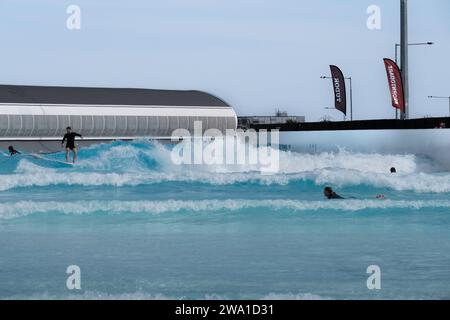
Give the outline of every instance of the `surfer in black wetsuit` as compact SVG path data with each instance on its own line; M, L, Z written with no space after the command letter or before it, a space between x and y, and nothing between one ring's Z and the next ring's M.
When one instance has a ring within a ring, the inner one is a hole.
M324 190L324 196L328 199L345 199L333 191L331 187L325 187Z
M66 144L66 159L67 163L69 161L70 151L74 152L73 153L73 163L75 163L77 155L77 148L75 144L75 137L77 137L77 136L82 138L82 135L75 132L72 132L71 127L67 127L66 129L67 133L64 136L62 140L62 145L63 147L65 141L67 141Z
M13 146L9 146L8 149L8 150L10 154L10 156L14 156L15 155L20 154L20 152L16 150L15 150Z

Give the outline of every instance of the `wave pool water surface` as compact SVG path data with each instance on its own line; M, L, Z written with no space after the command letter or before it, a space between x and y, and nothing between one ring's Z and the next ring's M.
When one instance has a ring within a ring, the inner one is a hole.
M48 155L47 160L25 155L14 157L0 155L0 298L59 299L203 299L208 298L247 299L438 298L450 298L450 173L429 159L410 154L369 154L344 151L313 154L306 153L280 152L280 173L269 175L261 174L256 166L176 166L170 160L171 147L144 141L103 144L80 150L78 164L69 166L51 160L63 160L63 153ZM82 269L82 291L69 291L65 286L67 266L76 264ZM367 290L368 265L379 265L382 271L382 290ZM329 184L348 200L330 201L323 199L322 188ZM385 194L386 200L374 199L377 194ZM388 172L393 165L399 173L393 175Z

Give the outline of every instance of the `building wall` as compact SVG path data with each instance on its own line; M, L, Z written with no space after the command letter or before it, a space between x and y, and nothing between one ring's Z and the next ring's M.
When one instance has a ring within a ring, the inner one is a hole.
M52 105L20 105L2 104L0 108L0 139L8 140L12 138L37 139L62 137L67 126L71 126L73 130L82 134L85 138L120 137L170 137L173 131L180 128L189 130L193 134L194 126L194 121L201 121L203 131L213 128L218 129L224 133L226 129L235 129L237 125L236 114L232 108L201 107L189 107L127 106L98 106Z

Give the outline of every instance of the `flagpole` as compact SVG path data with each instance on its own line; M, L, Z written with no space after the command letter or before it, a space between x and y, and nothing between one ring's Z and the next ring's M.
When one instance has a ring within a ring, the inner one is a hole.
M352 81L352 77L348 77L347 79L349 79L350 83L350 111L351 121L353 121L353 96Z

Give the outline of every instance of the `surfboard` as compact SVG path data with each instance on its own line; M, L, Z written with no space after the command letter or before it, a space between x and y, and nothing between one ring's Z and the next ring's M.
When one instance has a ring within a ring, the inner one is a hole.
M28 154L32 157L36 159L52 162L57 163L63 165L70 166L74 166L74 164L72 162L68 162L60 160L47 158L37 154Z

